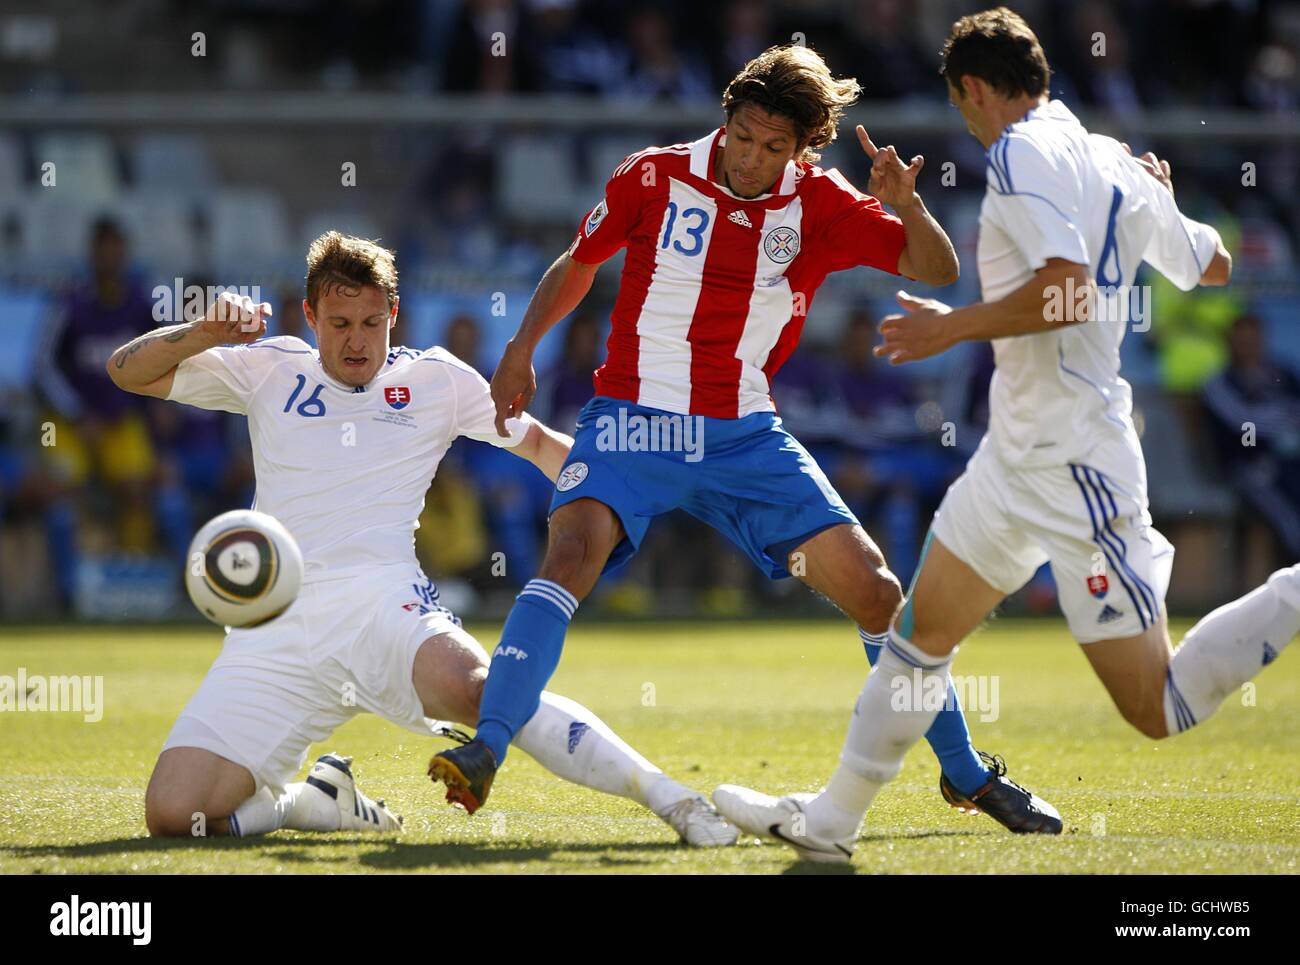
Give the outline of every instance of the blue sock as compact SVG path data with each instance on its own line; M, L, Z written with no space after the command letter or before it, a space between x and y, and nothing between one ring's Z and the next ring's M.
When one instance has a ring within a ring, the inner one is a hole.
M973 747L958 696L950 685L944 708L940 711L925 736L940 763L942 772L960 792L971 794L988 782L991 773L981 760ZM870 634L860 627L859 632L870 664L874 666L884 643L888 640L888 631L878 635Z
M523 587L504 625L500 641L493 654L481 702L477 735L494 753L498 766L504 762L509 744L515 734L537 711L541 694L558 664L567 628L579 602L574 596L555 582L533 578Z

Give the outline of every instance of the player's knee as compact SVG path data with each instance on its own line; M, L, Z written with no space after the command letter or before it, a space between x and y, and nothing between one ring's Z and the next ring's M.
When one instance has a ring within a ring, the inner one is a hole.
M151 837L187 837L193 834L196 820L195 815L203 813L201 807L176 799L169 799L147 794L145 806L145 817L147 829Z
M860 621L865 628L887 627L904 599L901 584L891 571L883 567L875 572L874 578L866 583L860 591L859 608L862 613Z
M1121 714L1128 723L1145 736L1155 740L1159 740L1169 736L1162 706L1155 708L1136 708L1120 706Z
M540 575L569 589L580 597L584 595L577 590L596 578L608 557L609 534L604 532L600 521L587 516L556 521L553 517L547 553Z

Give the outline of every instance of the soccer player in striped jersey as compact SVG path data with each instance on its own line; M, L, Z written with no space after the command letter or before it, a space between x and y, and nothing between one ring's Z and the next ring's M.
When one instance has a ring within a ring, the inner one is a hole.
M728 785L714 792L719 809L743 828L784 839L806 858L847 861L863 815L880 788L899 772L904 754L928 729L935 711L922 701L891 703L891 682L917 680L922 691L944 679L959 643L1045 562L1051 565L1067 624L1124 718L1144 735L1160 740L1205 720L1300 632L1300 565L1280 570L1254 592L1207 615L1172 651L1163 603L1174 549L1152 525L1142 453L1119 360L1137 269L1143 261L1182 289L1228 283L1232 261L1213 227L1185 218L1175 202L1169 165L1149 153L1138 159L1113 138L1088 133L1063 103L1048 98L1049 67L1032 29L1012 10L997 8L958 20L945 46L943 69L952 102L988 153L987 189L981 214L978 254L983 302L954 310L934 300L900 297L905 313L883 319L877 354L895 363L930 357L964 340L992 340L996 358L988 433L935 516L918 576L891 628L889 642L856 705L837 770L821 794L777 799Z
M581 413L573 449L558 479L552 505L549 548L539 574L519 595L492 660L475 742L433 757L429 773L448 785L448 799L472 811L482 804L495 772L558 662L567 625L603 571L619 567L636 552L653 518L679 507L726 534L771 579L795 575L855 620L869 659L875 659L903 593L882 555L807 451L783 429L770 396L770 380L795 348L816 289L829 273L863 266L941 286L957 279L954 247L915 191L923 157L903 163L892 145L878 149L860 125L857 138L873 163L868 195L858 191L837 171L816 167L817 150L833 141L840 116L861 90L854 79L835 79L819 55L803 46L773 47L745 66L724 92L725 125L691 143L649 148L626 158L609 179L604 197L584 219L570 249L547 270L492 380L499 430L526 406L536 389L531 354L545 333L581 303L602 261L627 248L605 362L595 374L595 396ZM941 765L944 795L981 799L981 808L1014 831L1060 832L1056 811L1005 779L991 757L975 752L952 684L947 705L928 737Z

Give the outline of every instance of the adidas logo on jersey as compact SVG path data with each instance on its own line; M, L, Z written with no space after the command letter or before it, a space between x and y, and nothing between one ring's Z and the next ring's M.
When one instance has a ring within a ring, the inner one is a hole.
M1106 604L1100 614L1097 621L1099 623L1108 623L1123 616L1122 612L1108 604Z
M754 227L743 210L737 209L727 216L729 220L743 227L749 228Z

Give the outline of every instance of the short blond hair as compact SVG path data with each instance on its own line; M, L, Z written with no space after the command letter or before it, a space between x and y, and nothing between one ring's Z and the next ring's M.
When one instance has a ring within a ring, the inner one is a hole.
M397 299L398 283L394 252L373 241L346 235L332 229L311 242L307 255L306 297L309 305L315 310L319 298L335 288L358 292L363 286L374 286L385 292L390 310Z
M811 163L821 159L817 150L834 142L843 110L856 102L863 91L855 78L835 79L820 54L808 47L791 44L771 47L745 65L727 87L723 97L722 105L729 120L741 103L749 103L770 113L791 118L801 150L798 159Z

